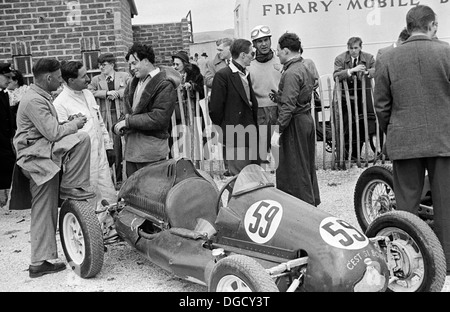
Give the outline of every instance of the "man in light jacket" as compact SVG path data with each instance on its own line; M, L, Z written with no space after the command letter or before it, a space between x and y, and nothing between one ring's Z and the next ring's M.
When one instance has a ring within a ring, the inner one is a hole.
M61 70L63 78L65 82L64 89L54 101L54 105L57 112L59 121L64 122L70 120L73 115L81 114L87 117L87 122L80 131L88 133L91 140L90 163L90 184L96 194L97 210L103 210L102 200L104 199L111 203L117 202L115 187L112 180L108 161L107 150L113 160L113 145L100 113L99 108L93 95L87 88L88 84L90 80L86 69L80 61L72 61L62 64ZM109 231L107 223L111 221L106 219L107 212L98 215L105 235Z
M90 155L90 140L87 133L79 131L85 124L87 120L85 116L76 116L68 122L60 123L57 118L57 114L52 102L51 92L57 90L62 83L60 65L56 59L43 58L37 61L33 68L35 82L29 89L23 97L17 113L17 131L13 141L17 154L17 161L11 195L10 209L19 210L31 208L30 240L31 244L31 264L29 268L29 274L31 278L58 272L66 268L65 264L61 262L52 263L47 260L58 259L56 235L58 215L59 198L64 199L87 200L96 196L90 188L89 177ZM60 178L60 173L64 163L64 170Z

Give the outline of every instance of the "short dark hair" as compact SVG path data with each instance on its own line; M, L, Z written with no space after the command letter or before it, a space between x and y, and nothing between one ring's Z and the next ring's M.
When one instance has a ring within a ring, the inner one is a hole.
M63 78L66 83L67 83L70 78L74 79L78 77L79 73L79 68L80 70L83 66L82 62L77 61L71 61L67 62L62 62L61 67L62 78Z
M434 11L429 7L425 5L417 5L409 10L406 16L406 20L407 28L410 34L415 31L426 32L428 31L428 26L430 22L434 22L436 19L436 15Z
M98 64L101 64L105 62L112 63L112 64L116 64L117 61L115 56L111 53L104 53L106 54L101 54L98 58Z
M409 39L410 35L410 34L407 29L406 26L401 32L399 35L398 39L399 39L404 42L405 41Z
M300 39L297 34L293 33L286 32L279 38L278 43L279 44L281 49L288 48L290 51L295 52L300 52L302 48Z
M242 52L247 53L248 53L251 46L252 46L252 42L248 40L244 39L235 39L230 48L231 55L233 59L237 59Z
M148 59L149 62L153 64L155 63L155 54L153 49L151 45L149 45L138 43L134 43L130 49L129 50L126 56L126 60L128 61L130 56L136 54L139 59L139 60Z
M359 44L360 47L362 47L363 42L361 38L359 37L353 37L349 38L349 39L347 43L347 47L349 47L349 48L355 44Z
M32 69L33 74L35 78L48 73L52 73L60 69L61 67L60 63L57 59L53 58L42 58L37 61L34 65Z
M12 80L17 81L19 87L23 86L25 83L25 82L24 78L22 74L19 70L14 69L11 71L13 75L11 78Z

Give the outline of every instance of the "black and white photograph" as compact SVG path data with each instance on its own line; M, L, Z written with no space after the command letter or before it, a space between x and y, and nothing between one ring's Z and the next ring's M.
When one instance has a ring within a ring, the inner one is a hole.
M286 299L279 292L324 293L419 292L450 292L450 0L67 0L0 0L0 293L154 293L172 310L275 310ZM231 292L256 292L242 296Z

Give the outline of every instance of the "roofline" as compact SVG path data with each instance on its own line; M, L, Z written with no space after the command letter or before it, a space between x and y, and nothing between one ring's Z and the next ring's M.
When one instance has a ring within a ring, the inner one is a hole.
M131 18L132 18L137 15L138 15L138 11L134 0L128 0L129 6L130 4Z

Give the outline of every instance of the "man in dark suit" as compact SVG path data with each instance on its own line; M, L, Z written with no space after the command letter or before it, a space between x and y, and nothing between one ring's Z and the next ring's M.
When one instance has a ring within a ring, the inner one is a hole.
M226 153L225 157L228 162L228 168L232 175L236 175L247 165L253 163L259 163L257 154L258 148L258 140L257 119L258 103L253 90L251 80L247 68L253 59L255 54L250 41L243 39L237 39L233 43L230 49L232 57L232 61L230 65L218 71L215 76L212 87L210 106L210 117L214 124L220 126L223 134L223 143L226 147Z
M342 103L345 149L345 157L347 159L350 145L349 142L349 125L352 125L352 158L356 160L357 153L356 117L359 119L359 125L360 137L359 144L361 149L365 141L365 130L363 117L363 90L366 94L366 106L368 115L369 139L376 134L376 121L375 114L371 100L372 98L370 90L371 86L370 80L373 76L375 71L375 59L372 54L362 51L362 39L358 37L353 37L348 40L347 46L348 50L342 53L335 58L333 79L338 78L341 83L342 97ZM348 84L352 112L352 116L348 116L346 100L343 83L345 79ZM358 107L358 116L355 115L355 108L354 104L355 98L355 90L357 91ZM365 79L366 85L366 89L362 90L362 79ZM357 78L357 82L355 86L354 79L355 75Z
M405 43L381 56L376 65L377 70L374 96L376 111L382 130L387 134L386 147L388 156L393 161L394 187L398 209L417 213L424 184L425 171L428 170L433 199L434 217L434 229L443 246L447 262L447 274L450 268L450 198L448 188L450 181L450 46L439 41L432 39L437 32L438 22L435 14L429 6L419 5L408 11L406 18L408 31L412 35Z

